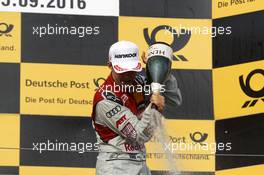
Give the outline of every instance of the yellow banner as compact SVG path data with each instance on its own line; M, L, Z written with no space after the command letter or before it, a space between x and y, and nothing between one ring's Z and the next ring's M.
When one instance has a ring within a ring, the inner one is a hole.
M20 120L19 115L15 114L0 114L0 130L1 128L0 135L0 148L1 146L0 153L0 166L18 166L19 164L19 157L20 137Z
M264 61L257 61L254 62L232 66L222 68L218 68L213 70L213 83L214 99L214 103L215 119L221 119L235 117L246 115L254 114L264 112Z
M41 175L45 175L49 174L56 175L74 175L72 174L81 175L95 175L95 169L93 168L79 168L61 167L50 167L32 166L20 166L19 169L19 174L22 175L37 175L35 174Z
M111 71L105 66L96 66L74 65L45 64L21 63L21 97L20 101L22 114L32 114L55 115L82 116L90 116L92 111L93 96L95 92L96 86L104 82L102 78L106 78Z
M257 175L263 175L264 169L264 165L255 165L257 166L252 166L236 168L225 170L220 171L216 171L215 175L250 175L248 174Z
M133 42L137 44L142 51L146 51L151 42L157 41L161 41L166 42L172 46L174 53L172 68L193 69L212 69L212 41L211 34L212 24L211 20L191 19L180 19L158 18L132 17L119 17L119 40L128 40Z
M213 19L218 18L236 15L241 14L258 11L264 9L264 1L262 0L212 0L212 13Z
M163 140L157 135L153 137L151 141L147 143L147 163L151 170L171 170L175 168L179 171L189 171L210 172L215 170L215 154L216 148L214 128L214 121L204 120L165 120L165 126L167 133L167 139ZM166 152L171 153L171 158L169 158L168 154L163 154Z
M5 12L0 12L0 62L20 62L20 58L21 48L20 44L21 42L21 17L20 13L15 13L9 12L11 13Z

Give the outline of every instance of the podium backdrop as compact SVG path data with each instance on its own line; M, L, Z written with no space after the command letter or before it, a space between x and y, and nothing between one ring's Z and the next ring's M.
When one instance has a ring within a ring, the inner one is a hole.
M19 3L14 1L0 1L0 51L0 174L41 175L82 175L95 175L95 165L98 148L91 122L91 114L93 95L96 89L111 72L106 65L108 57L108 50L111 44L119 40L129 40L136 43L142 53L152 41L164 41L170 43L174 52L172 73L176 76L183 98L183 104L177 108L167 108L165 112L166 126L171 143L178 144L182 143L192 145L207 145L223 143L225 149L209 150L178 150L174 156L178 168L184 174L205 175L209 174L224 175L262 175L264 168L264 57L264 0L119 0L86 1L85 9L63 9L59 1L53 1L33 7L33 1L20 0ZM168 169L165 155L161 153L155 137L147 144L148 158L147 162L154 175L160 174ZM84 8L81 2L78 7ZM45 148L50 150L40 151Z

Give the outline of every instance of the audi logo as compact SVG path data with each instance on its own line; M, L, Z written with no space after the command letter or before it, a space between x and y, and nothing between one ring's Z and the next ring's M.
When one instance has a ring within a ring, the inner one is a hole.
M109 119L110 118L115 115L121 111L121 107L122 106L118 105L116 106L112 109L106 113L106 115Z

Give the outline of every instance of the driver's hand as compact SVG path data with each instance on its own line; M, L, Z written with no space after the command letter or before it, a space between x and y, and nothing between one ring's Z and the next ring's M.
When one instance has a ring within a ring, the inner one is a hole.
M160 112L162 112L165 106L165 99L162 95L158 94L152 94L150 101L152 103L156 105L157 106L157 110Z
M142 60L144 64L147 64L147 60L145 52L143 50L141 57Z

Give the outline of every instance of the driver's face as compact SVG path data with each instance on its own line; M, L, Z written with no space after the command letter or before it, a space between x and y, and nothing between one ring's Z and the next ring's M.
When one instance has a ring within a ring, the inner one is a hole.
M119 85L120 84L132 84L135 78L137 72L132 71L121 73L117 73L113 70L112 69L112 74Z

